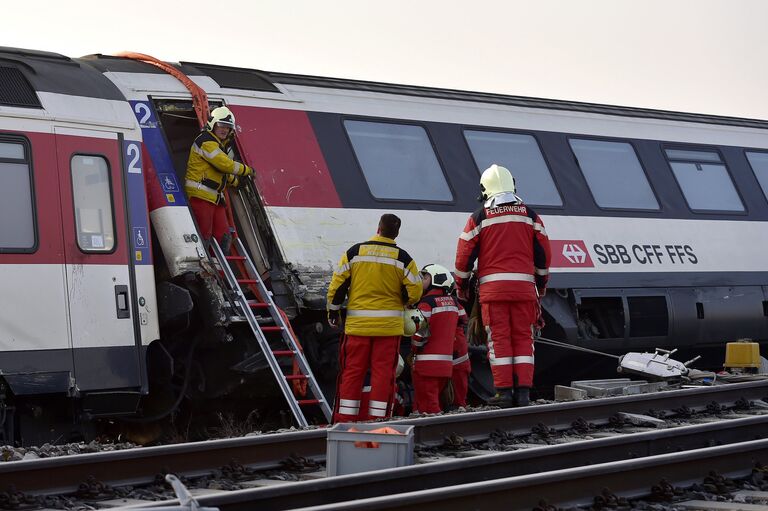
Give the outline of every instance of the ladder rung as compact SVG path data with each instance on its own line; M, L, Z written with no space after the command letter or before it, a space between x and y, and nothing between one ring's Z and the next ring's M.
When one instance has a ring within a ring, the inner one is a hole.
M300 374L298 375L285 375L285 379L288 380L304 380L309 379L307 375Z
M280 326L263 326L265 327L261 327L261 330L265 332L270 332L281 331L284 329Z
M267 308L271 305L268 304L270 303L258 302L252 300L248 300L248 305L253 308Z
M225 259L228 260L238 261L242 261L246 259L244 256L225 256Z
M275 350L277 351L272 351L273 355L278 356L294 356L295 352L288 350Z
M254 284L258 283L258 281L253 279L237 279L237 282L241 284Z
M322 400L316 399L313 399L309 400L297 400L298 405L307 405L318 404L323 401Z

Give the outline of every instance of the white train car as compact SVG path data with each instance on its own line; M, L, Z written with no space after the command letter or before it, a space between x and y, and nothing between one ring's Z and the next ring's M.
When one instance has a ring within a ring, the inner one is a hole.
M420 265L435 262L452 267L458 235L475 207L480 171L496 161L514 172L522 198L543 217L554 253L549 292L544 301L548 335L576 345L615 353L665 347L721 358L724 342L743 337L768 339L768 269L763 256L768 238L768 123L760 121L274 73L185 62L175 66L205 91L211 104L226 104L237 116L240 158L256 169L254 193L233 193L233 211L239 232L282 306L289 312L316 372L330 384L335 376L337 333L325 326L325 291L339 256L349 245L371 237L380 214L392 211L404 220L398 241ZM74 60L55 54L2 48L0 58L0 165L10 185L1 188L0 271L6 284L0 292L0 405L14 412L16 426L4 425L7 437L35 416L37 399L56 397L56 404L74 401L87 416L151 415L185 399L201 409L227 399L258 399L269 392L242 383L259 381L260 355L240 324L229 322L200 263L202 251L182 188L188 149L198 129L189 92L177 79L148 64L124 58L96 55ZM594 358L537 348L537 381L563 381L593 368ZM482 397L488 390L481 349L474 354L475 392Z

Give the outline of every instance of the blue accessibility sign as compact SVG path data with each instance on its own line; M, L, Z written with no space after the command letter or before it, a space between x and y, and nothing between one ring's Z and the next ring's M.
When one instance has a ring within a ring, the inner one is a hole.
M158 175L162 187L165 192L172 193L180 191L177 180L174 174L163 173Z

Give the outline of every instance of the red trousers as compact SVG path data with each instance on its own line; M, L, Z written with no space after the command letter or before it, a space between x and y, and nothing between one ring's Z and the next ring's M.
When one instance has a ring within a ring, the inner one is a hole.
M337 393L333 419L334 423L390 417L391 403L395 381L395 375L400 336L363 336L345 335L340 346L340 370L337 382ZM360 410L363 385L366 374L370 370L371 390L366 417L361 416Z
M426 376L419 373L418 368L418 360L412 373L412 377L414 390L414 397L413 410L422 413L438 413L442 411L439 400L440 394L450 378L448 377L442 377Z
M492 371L495 388L531 387L533 382L534 364L533 330L537 314L537 304L535 300L525 300L523 301L495 301L482 304L482 311L483 323L488 334L488 356Z
M223 205L217 205L196 197L189 198L189 203L196 220L200 234L204 240L209 240L213 234L220 243L224 234L229 232L230 227L226 213L226 207Z
M358 420L366 420L368 416L371 387L370 385L365 385L362 390L361 403L359 413ZM391 405L388 412L388 417L398 413L398 408L402 408L402 399L398 394L398 389L396 384L393 388L393 395L394 399L391 400L390 405ZM398 414L402 415L402 411Z
M453 384L454 392L454 399L453 403L455 406L466 407L467 405L468 384L468 380L471 369L470 363L468 360L461 363L454 365L451 379Z

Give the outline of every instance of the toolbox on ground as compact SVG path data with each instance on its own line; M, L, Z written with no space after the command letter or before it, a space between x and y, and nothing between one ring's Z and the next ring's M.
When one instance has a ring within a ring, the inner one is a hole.
M340 423L327 430L327 476L351 474L368 471L412 465L414 448L414 426L388 425L380 423L374 424Z

